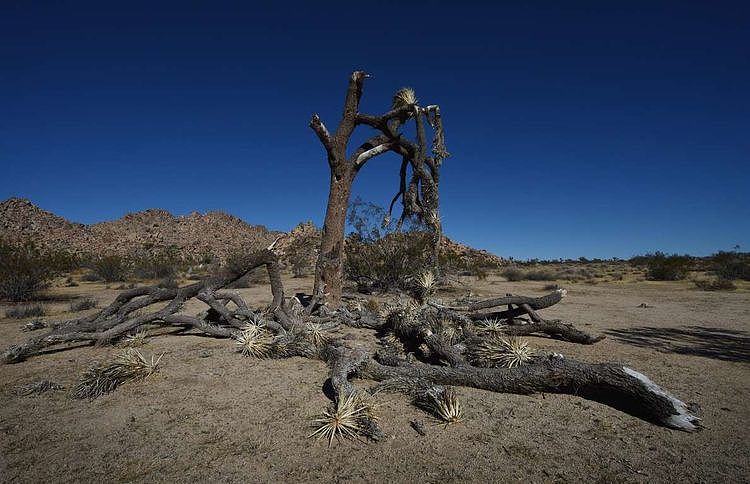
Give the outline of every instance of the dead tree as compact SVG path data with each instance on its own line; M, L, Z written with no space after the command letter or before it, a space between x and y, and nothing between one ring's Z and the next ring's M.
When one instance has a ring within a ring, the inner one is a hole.
M329 309L325 306L308 316L296 299L285 300L277 256L270 249L248 255L212 278L177 289L141 287L124 291L107 307L96 314L82 318L54 323L47 333L6 349L0 356L3 363L19 363L48 349L83 342L100 345L114 342L143 326L178 326L216 337L234 338L244 353L255 356L281 358L296 356L321 359L330 365L329 379L336 403L320 431L328 431L342 424L342 405L355 405L346 415L356 415L345 435L359 434L378 440L383 432L361 402L361 396L379 391L398 391L413 396L416 402L428 395L435 400L449 395L444 385L464 386L502 393L530 394L538 392L570 394L600 402L660 425L689 432L698 429L699 421L689 406L662 389L641 373L620 364L579 362L555 353L516 353L517 366L496 364L512 353L505 352L506 336L517 334L536 334L589 345L599 339L577 330L565 322L543 320L537 312L559 302L565 294L561 289L540 298L510 296L455 305L444 305L426 296L397 304L379 315L363 307ZM262 265L267 269L274 302L264 311L251 309L238 293L224 290L225 286ZM382 348L373 355L334 333L336 325L346 325L380 338ZM206 304L206 310L194 315L180 313L183 304L192 297ZM356 390L353 384L355 377L380 382L367 391ZM509 306L506 310L496 311L497 306Z
M83 342L101 345L116 341L141 327L175 326L235 340L243 355L279 358L297 356L322 359L331 367L328 374L334 405L317 422L321 425L314 434L330 437L363 435L376 440L383 435L366 401L379 391L399 391L409 395L447 422L458 421L460 412L454 392L444 385L471 387L495 392L525 394L538 392L571 394L603 403L657 424L688 432L698 430L700 422L693 409L642 374L621 364L578 362L557 353L533 352L527 343L515 338L520 335L545 336L573 343L592 344L602 339L576 329L571 323L545 319L538 313L560 302L565 295L564 289L536 298L512 295L484 300L460 301L450 304L431 298L434 280L421 280L422 288L408 301L395 300L379 314L360 304L350 308L340 304L344 221L353 179L366 161L389 150L402 155L400 188L391 206L400 198L404 207L400 220L416 215L431 223L439 239L438 187L440 162L446 156L438 106L418 107L412 92L399 91L393 110L376 117L357 112L365 74L356 71L350 80L342 122L332 136L315 115L310 123L328 152L331 175L331 186L313 299L305 309L297 298L285 299L278 258L270 247L236 260L209 279L180 288L139 287L121 292L110 305L92 316L53 323L48 332L6 349L0 356L2 363L18 363L52 348ZM253 310L238 294L224 288L261 265L267 269L273 300L268 308ZM346 325L380 339L380 349L373 354L336 335L336 326ZM355 127L363 123L380 131L347 158L346 145ZM412 118L416 122L417 143L409 142L399 132L399 127ZM181 313L184 303L193 298L205 304L205 310L195 315ZM425 120L435 129L431 156L426 156ZM356 389L352 381L356 378L378 382L366 391ZM316 298L333 304L315 305Z
M326 151L330 172L330 188L315 279L314 297L334 307L341 303L346 212L348 208L353 181L367 161L386 152L401 154L400 187L389 208L390 215L397 200L401 200L403 208L398 224L399 228L408 217L416 217L424 221L435 233L434 249L437 253L441 233L439 209L439 172L442 161L448 154L445 148L442 124L439 106L435 105L420 107L413 91L407 88L402 89L394 95L393 109L379 116L359 113L359 105L365 79L370 76L363 71L355 71L349 80L342 117L334 134L330 133L317 114L313 115L310 124ZM355 129L362 124L375 129L377 133L360 146L348 157L347 152L349 141ZM400 132L400 128L411 119L415 121L417 141L412 143ZM428 155L425 122L434 129L431 154Z

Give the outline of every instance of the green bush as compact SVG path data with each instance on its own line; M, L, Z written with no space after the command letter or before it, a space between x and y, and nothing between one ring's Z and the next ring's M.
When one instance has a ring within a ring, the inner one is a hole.
M58 275L64 270L74 265L73 258L63 253L52 253L43 251L30 242L17 245L12 245L0 239L0 299L7 299L13 301L28 301L34 299L40 291L48 287L50 280Z
M179 254L174 250L168 249L162 252L133 257L133 264L132 274L136 277L142 279L158 279L173 278L176 274L178 269L183 264Z
M509 281L515 282L524 280L525 276L525 272L517 267L509 267L504 269L499 273L504 277Z

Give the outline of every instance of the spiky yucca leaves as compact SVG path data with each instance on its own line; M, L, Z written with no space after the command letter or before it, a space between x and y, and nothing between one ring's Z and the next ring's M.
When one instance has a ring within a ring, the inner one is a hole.
M415 92L411 87L405 87L398 90L394 95L392 101L392 108L397 109L408 106L417 104L418 102Z
M304 326L304 331L307 338L317 347L323 346L331 340L333 331L338 326L336 325L312 322L307 322Z
M415 403L422 408L431 413L437 418L447 425L462 422L462 409L455 390L451 387L434 386L418 396Z
M139 347L144 345L147 343L148 331L144 329L141 329L133 333L126 335L123 341L123 345L129 347Z
M248 323L243 327L243 331L237 336L235 341L238 351L244 356L258 358L263 358L268 357L271 349L271 341L269 336L262 326L256 323Z
M329 448L332 444L333 440L349 439L356 438L364 429L363 425L368 418L372 418L368 413L368 407L357 394L357 392L353 392L346 397L339 399L337 403L330 406L325 410L322 416L313 420L313 424L315 429L308 437L326 438Z
M435 275L430 271L424 271L416 277L416 298L420 303L424 303L428 296L434 292L436 281Z
M506 325L500 321L496 319L489 318L485 318L477 322L476 326L478 330L483 331L494 333L501 332L506 328Z
M475 365L485 367L499 367L513 368L529 362L534 354L534 350L530 347L528 342L517 337L503 337L495 336L478 342L470 351L470 358Z
M156 371L163 354L156 358L154 354L148 359L137 349L129 348L118 356L113 364L95 367L86 371L73 392L73 398L82 399L93 399L113 391L120 385L128 381L144 379Z

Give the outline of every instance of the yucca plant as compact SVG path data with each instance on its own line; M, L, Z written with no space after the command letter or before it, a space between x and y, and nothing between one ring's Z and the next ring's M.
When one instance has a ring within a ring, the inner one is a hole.
M316 346L323 346L331 340L331 336L336 325L312 322L307 322L304 326L305 336Z
M370 417L367 405L363 403L361 398L354 391L345 398L339 398L336 404L329 406L324 412L322 417L314 419L313 422L315 429L308 437L316 437L328 440L328 447L332 445L333 440L350 439L356 438L363 431L363 420Z
M480 342L473 347L470 352L470 357L477 366L492 367L500 367L513 368L524 364L531 360L534 354L534 350L530 347L528 342L519 338L513 336L507 337L501 337L493 336Z
M264 358L269 356L271 348L271 342L268 335L259 325L252 323L247 323L240 334L236 336L235 341L238 351L244 356L258 358Z
M141 329L133 333L126 335L123 341L122 345L129 347L139 347L145 345L147 341L146 340L148 336L148 331L144 329Z
M415 105L418 103L415 92L411 87L405 87L398 90L394 95L392 99L392 108L397 109L408 106Z
M416 404L432 414L443 423L447 425L458 423L462 421L462 409L455 390L451 387L433 386L417 397Z
M158 357L151 355L150 359L145 357L138 349L129 348L119 355L113 363L106 365L91 368L84 373L79 383L73 391L73 398L80 399L93 399L113 391L120 385L130 380L141 380L156 372L163 354Z
M496 319L489 318L485 318L477 322L477 329L481 331L492 332L492 333L499 332L503 332L507 325Z

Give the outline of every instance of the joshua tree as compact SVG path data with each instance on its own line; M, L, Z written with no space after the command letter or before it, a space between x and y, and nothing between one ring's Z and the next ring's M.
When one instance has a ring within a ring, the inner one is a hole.
M570 343L593 344L602 339L578 330L570 323L542 318L539 312L562 301L567 291L560 289L541 297L507 296L483 300L467 299L449 305L433 298L435 279L432 273L422 273L412 300L392 300L381 308L377 303L360 301L350 305L316 305L314 299L305 309L298 298L286 298L274 245L234 260L214 277L179 288L139 287L121 292L111 304L96 314L49 324L49 331L12 346L0 354L0 363L19 363L50 348L75 342L102 344L141 337L149 326L176 326L214 336L234 339L240 353L246 356L282 358L296 356L321 359L327 363L334 404L318 420L314 435L332 439L362 435L378 440L382 435L370 400L380 391L399 391L411 395L416 403L448 424L462 421L461 406L457 395L448 385L472 387L495 392L527 394L538 392L569 394L603 403L663 426L690 432L698 430L700 419L693 414L694 409L652 382L647 376L619 363L583 363L556 353L535 352L520 336L543 335ZM398 91L393 110L379 117L356 112L365 74L355 71L350 81L343 118L332 137L315 115L311 123L326 148L331 168L331 189L315 296L338 302L341 290L340 271L344 219L353 177L368 159L390 150L402 155L401 186L393 202L401 198L404 209L399 221L411 216L426 218L440 238L437 188L439 165L445 156L438 107L419 108L411 90ZM143 377L156 370L158 360L131 352L114 364L89 370L76 395L92 398L132 378ZM260 266L267 269L273 299L269 307L252 309L238 293L225 290L228 285ZM334 332L339 324L355 328L365 337L380 338L380 349L373 354ZM346 143L357 124L366 124L381 131L349 157L345 156ZM399 137L398 128L410 119L416 120L417 144ZM432 158L426 155L423 115L435 129ZM181 313L186 301L194 298L205 304L204 310L196 315ZM376 385L364 391L354 388L354 378L377 381ZM413 171L407 184L408 166Z
M355 71L350 78L341 119L334 133L330 133L317 114L313 115L310 124L326 150L330 171L330 188L315 279L314 296L317 300L324 300L331 307L338 306L341 301L343 273L343 254L346 214L349 203L353 181L367 161L386 152L393 152L402 156L400 171L400 188L390 204L389 217L397 200L401 199L403 209L398 221L397 228L409 217L420 218L435 234L435 251L437 251L441 232L439 209L439 171L443 159L448 156L445 146L439 105L419 106L413 89L403 88L394 95L391 110L379 116L359 113L359 105L365 79L370 76L363 71ZM377 133L356 149L351 155L347 157L347 148L354 130L362 124L375 129ZM416 142L409 141L400 131L400 127L413 119L416 126ZM425 132L425 121L434 131L431 154L427 155L428 145Z

